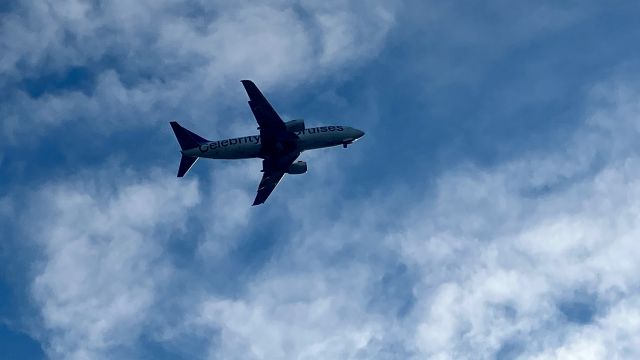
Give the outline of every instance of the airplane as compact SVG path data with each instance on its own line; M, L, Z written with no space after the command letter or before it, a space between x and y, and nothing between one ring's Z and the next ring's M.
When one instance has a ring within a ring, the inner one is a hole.
M363 131L347 126L340 125L306 128L303 118L284 122L253 82L249 80L241 81L249 97L249 105L258 124L259 135L254 135L214 141L207 140L181 126L175 121L169 122L181 148L181 157L177 177L183 177L199 158L222 159L238 159L261 158L263 175L258 187L257 194L252 206L263 204L278 184L285 174L302 174L307 172L307 163L303 161L295 161L303 151L341 145L345 148L363 136Z

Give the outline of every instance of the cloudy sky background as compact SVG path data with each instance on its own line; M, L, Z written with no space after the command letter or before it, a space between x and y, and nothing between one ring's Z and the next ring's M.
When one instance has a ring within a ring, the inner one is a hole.
M0 4L0 283L0 349L11 358L98 359L467 359L627 359L640 357L640 142L640 34L638 1L599 2L595 1L404 1L247 1L235 6L225 1L6 1ZM250 207L259 178L260 161L200 161L184 179L176 179L179 148L167 123L173 119L207 138L227 138L254 133L255 124L239 79L253 79L284 118L304 117L308 125L343 124L363 129L368 135L347 150L337 148L305 153L310 169L304 176L288 176L264 206Z

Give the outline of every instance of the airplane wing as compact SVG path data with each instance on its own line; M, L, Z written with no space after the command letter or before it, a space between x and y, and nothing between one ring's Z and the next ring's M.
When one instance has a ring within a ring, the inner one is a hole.
M284 175L285 173L281 171L276 171L278 172L264 173L258 188L257 194L253 204L253 206L263 204L269 196L273 191Z
M264 203L269 196L273 191L291 165L301 153L294 151L276 159L267 159L263 160L263 175L258 188L256 197L254 201L253 206Z
M270 141L278 138L280 134L284 134L287 133L286 125L254 83L250 80L243 80L241 81L250 99L248 103L257 121L261 135L262 140Z
M248 103L259 126L261 140L265 157L269 157L277 153L286 153L294 150L298 137L295 133L288 131L286 125L264 96L253 82L249 80L241 80L250 99Z
M298 136L294 133L289 131L283 121L254 83L249 80L241 80L242 83L249 97L249 105L259 126L263 156L263 175L253 205L263 204L273 191L300 153L297 149L297 143Z

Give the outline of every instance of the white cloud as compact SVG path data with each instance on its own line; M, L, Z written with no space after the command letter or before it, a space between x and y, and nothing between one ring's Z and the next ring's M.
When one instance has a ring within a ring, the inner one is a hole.
M248 183L258 163L224 167L229 175L200 198L197 182L114 170L46 183L32 196L22 220L43 258L33 270L32 295L43 321L38 335L52 358L113 358L115 352L146 346L138 342L142 333L172 350L186 337L197 337L207 344L209 358L449 358L492 357L509 343L521 357L562 358L584 354L596 358L637 358L637 252L640 161L637 156L638 92L633 87L607 84L594 92L590 117L571 139L554 148L484 170L469 164L440 175L436 187L422 190L387 187L366 199L340 199L341 193L330 191L343 182L330 176L331 157L316 160L318 188L311 183L286 206L270 208L286 213L285 232L279 235L279 245L256 273L245 277L215 267L229 283L239 282L231 293L218 289L199 266L176 269L165 251L168 236L184 227L187 218L197 218L204 238L197 240L194 262L223 261L233 249L240 229L251 225L261 213L248 207L256 183ZM34 123L58 123L86 115L107 127L136 118L149 122L168 108L182 106L192 120L211 116L212 93L223 94L226 82L246 74L262 79L269 88L325 74L376 53L393 21L393 8L378 5L364 11L354 3L324 6L306 2L291 7L289 2L251 4L259 8L223 6L219 12L204 3L192 2L196 15L182 12L171 2L112 2L93 8L70 0L55 8L29 4L25 19L13 17L3 23L3 47L12 49L0 66L14 77L20 77L15 64L24 59L29 72L36 72L42 61L53 53L53 69L100 59L106 50L126 58L132 72L108 70L98 74L93 96L74 91L34 98L18 93L15 108L4 109L4 132L16 134ZM563 313L559 303L569 300L596 304L585 325ZM77 45L60 46L65 29L79 36ZM140 68L152 69L154 79L127 79ZM181 304L167 312L159 311L159 302ZM15 200L1 202L13 213ZM24 109L33 109L33 117L21 118ZM281 199L295 191L279 188ZM266 53L253 59L250 50ZM166 72L166 84L156 77ZM176 291L160 291L180 284ZM407 271L393 272L394 265Z
M43 325L38 334L47 346L48 355L58 358L109 358L108 353L119 346L132 346L149 316L149 310L157 299L155 292L159 284L166 283L172 274L171 265L163 252L163 246L172 232L183 225L189 210L197 203L199 196L196 181L179 182L174 179L155 180L151 177L139 177L118 167L98 174L98 180L90 180L97 174L84 174L77 181L46 184L33 195L28 211L22 220L29 228L28 233L41 250L41 262L35 267L32 288L34 302L40 308ZM126 178L112 182L103 177L113 174L125 174ZM108 190L115 185L114 191Z
M203 160L200 166L210 166L212 173L207 202L210 208L202 212L198 217L204 226L204 239L198 246L198 256L207 262L216 261L227 256L229 251L233 250L238 242L238 238L245 235L245 229L251 225L251 215L256 209L249 206L253 201L254 193L260 180L261 161L255 160L240 161L233 165L212 161Z
M640 314L638 310L638 297L636 293L621 301L609 310L607 314L597 319L594 324L572 329L565 342L556 347L551 347L531 358L536 359L624 359L637 357L640 344L636 335L640 329Z
M635 98L634 92L622 96L606 96L612 106L598 112L561 148L512 162L487 171L472 168L446 175L440 179L435 201L426 203L421 210L415 210L405 229L388 242L400 246L403 258L423 272L417 289L416 319L418 323L415 344L424 355L446 358L466 357L472 352L482 357L490 357L512 338L524 337L523 354L534 354L555 338L559 347L597 346L601 332L587 331L594 341L582 343L579 336L572 335L579 327L565 322L559 308L560 301L584 291L594 299L578 300L604 302L603 308L596 308L594 324L585 327L600 329L605 322L609 331L627 334L628 326L623 322L611 321L609 313L614 313L625 307L625 299L635 297L638 283L635 274L639 269L634 259L638 256L634 242L640 230L635 221L638 215L637 199L640 194L640 165L635 144L624 139L638 133L636 127L639 111L626 100ZM630 353L620 353L617 348L633 349L632 343L623 336L618 347L603 341L601 355L594 351L594 358L607 358L614 354L628 359ZM594 155L594 151L607 154L605 167L593 175L575 177L589 169L589 161L574 161ZM531 198L524 189L550 183L549 193ZM557 188L553 186L559 176L569 176L569 184ZM607 86L613 95L628 87ZM606 115L606 125L596 121ZM620 133L631 133L623 138Z
M591 100L598 104L582 127L559 148L547 150L488 169L466 166L441 175L436 188L410 200L400 189L389 189L390 194L335 205L337 193L309 194L289 209L294 234L239 297L205 296L188 323L220 331L220 337L211 348L211 357L282 358L357 358L365 353L368 358L491 358L508 346L521 357L559 358L589 354L593 359L637 357L634 333L637 327L632 305L637 297L638 268L635 241L639 236L637 199L640 195L640 160L633 142L638 116L633 89L613 85L605 92L595 92ZM391 271L390 263L405 263L412 280L381 282ZM563 303L592 303L584 320L563 312ZM404 316L387 309L413 297L413 304ZM376 287L407 286L401 294L375 292ZM594 169L591 162L597 157L604 163ZM532 194L531 187L547 189ZM570 179L557 187L558 179ZM383 305L373 307L375 300Z
M196 183L136 176L130 173L115 181L104 174L45 185L33 196L28 217L32 236L42 250L42 262L36 269L32 285L35 304L40 307L44 327L40 335L52 357L108 357L118 347L136 349L139 333L159 333L157 340L169 347L192 335L209 344L209 357L284 358L434 357L438 358L491 357L509 343L522 357L561 358L568 354L590 353L594 358L634 356L636 323L633 308L638 288L636 250L640 165L634 140L637 129L638 110L633 88L611 85L593 93L594 106L587 121L562 147L537 153L486 170L467 165L441 175L435 189L420 192L391 188L368 199L345 201L336 208L338 192L307 192L288 207L288 224L293 231L256 275L244 277L233 294L214 290L189 268L176 270L162 251L167 234L182 226L189 211L200 213L194 206L199 197ZM203 240L198 240L200 262L222 260L234 248L235 230L251 224L258 212L218 213ZM207 209L217 203L250 202L249 180L212 188L205 202ZM186 292L162 292L163 301L180 303L171 316L156 311L159 291L187 279ZM583 322L563 313L562 302L590 302L594 307ZM226 169L247 180L256 166L248 163ZM404 264L407 272L393 275L393 264ZM320 174L314 181L327 182ZM594 158L602 164L593 168Z
M260 2L214 8L211 4L194 1L186 4L170 1L132 3L123 1L94 4L69 0L57 2L55 6L44 4L19 4L20 11L8 15L0 30L3 34L1 46L6 54L0 64L11 93L0 114L6 120L2 131L8 139L16 141L28 133L33 137L35 127L44 133L49 126L77 119L95 124L103 132L117 130L119 126L159 121L169 114L185 116L194 121L212 121L214 110L230 96L235 99L241 93L239 79L253 78L267 90L278 86L290 89L303 81L312 81L346 67L365 62L378 51L393 23L394 7L389 3L361 6L356 2L341 2L341 7L318 7L312 2ZM48 93L34 98L15 85L26 79L37 80L39 76L58 73L61 77L70 66L86 66L96 78L88 93L75 89Z
M281 274L267 274L265 279L251 286L245 299L236 300L226 299L210 299L200 305L200 312L194 321L205 326L219 327L222 334L218 347L212 349L211 358L242 358L271 359L301 358L305 359L334 358L349 358L365 347L374 334L382 332L374 317L369 318L359 305L368 300L359 297L365 292L360 288L368 283L367 275L362 268L352 267L349 279L344 279L341 275L330 269L325 272ZM331 284L332 280L351 287L336 287Z

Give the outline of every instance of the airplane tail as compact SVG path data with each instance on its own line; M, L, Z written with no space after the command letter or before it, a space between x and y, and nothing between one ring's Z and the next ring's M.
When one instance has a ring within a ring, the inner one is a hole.
M180 145L182 150L186 150L191 149L203 144L209 143L209 141L190 131L184 128L175 121L171 121L170 124L178 141Z
M190 131L184 128L174 121L173 120L170 124L182 150L186 150L194 148L200 145L208 143L209 141ZM183 177L195 163L199 157L188 156L182 155L177 176L178 177Z

